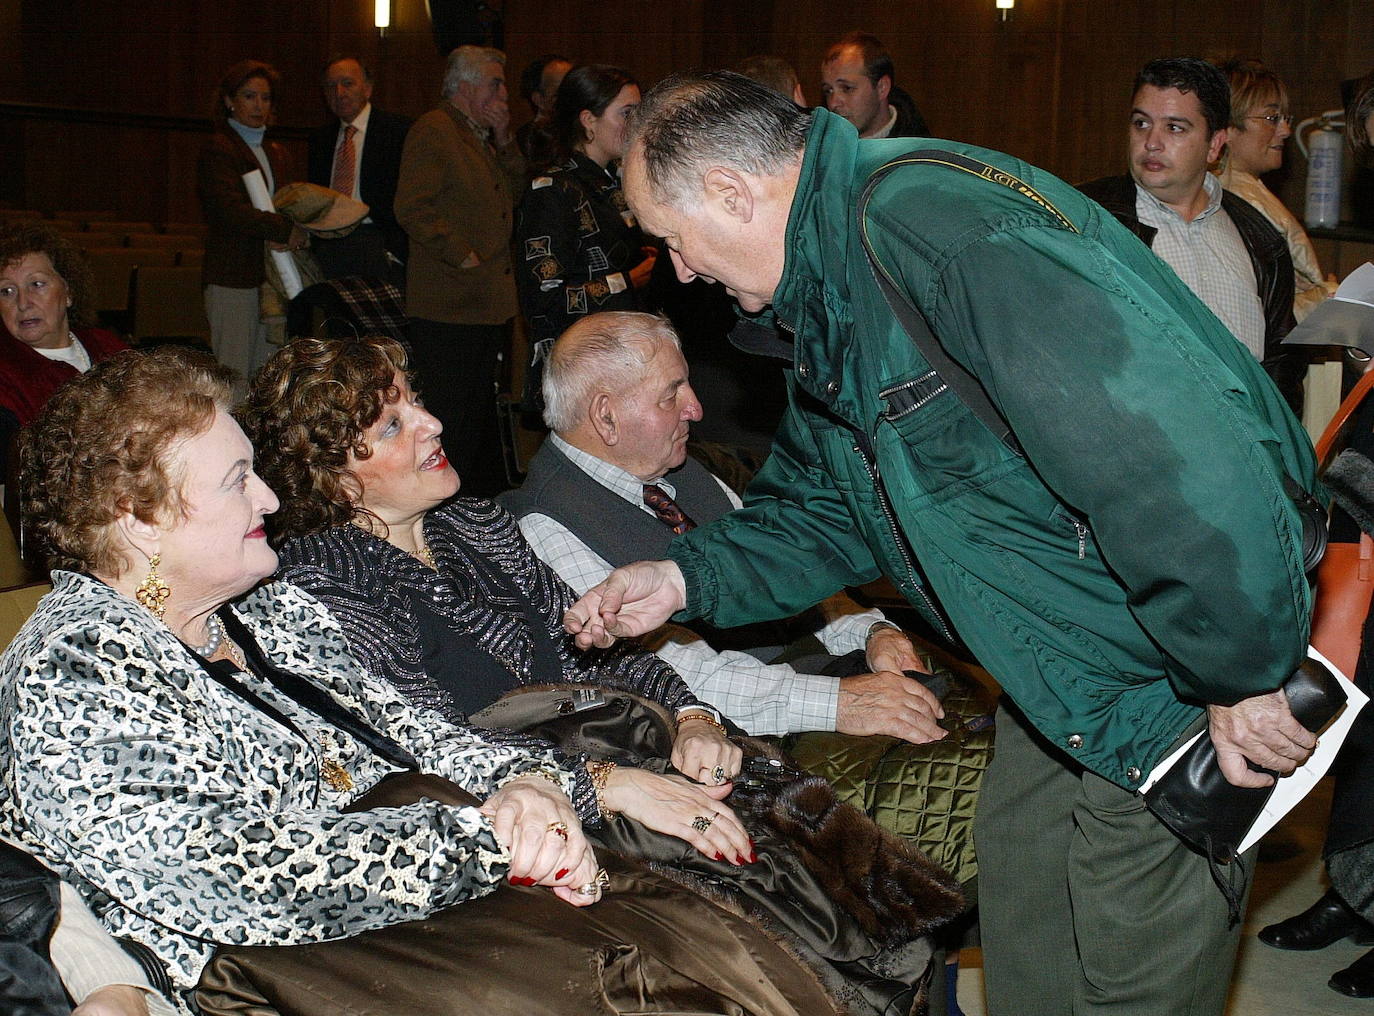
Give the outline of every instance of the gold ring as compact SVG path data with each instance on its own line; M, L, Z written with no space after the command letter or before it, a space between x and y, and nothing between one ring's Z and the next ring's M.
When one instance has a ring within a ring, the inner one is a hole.
M709 829L713 821L712 817L697 815L692 822L692 827L699 832L704 833Z
M604 868L599 868L593 880L574 890L580 895L587 896L598 896L609 884L609 876Z
M712 769L711 774L718 785L726 781L726 772L724 766L718 764Z
M569 833L567 824L561 820L549 823L548 827L548 831L567 841L569 837Z

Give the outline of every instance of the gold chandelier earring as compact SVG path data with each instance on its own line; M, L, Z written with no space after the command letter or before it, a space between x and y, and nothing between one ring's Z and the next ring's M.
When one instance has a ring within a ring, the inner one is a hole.
M163 578L159 575L157 570L160 563L160 554L154 554L149 561L148 572L136 589L135 596L137 602L159 619L163 619L171 590Z

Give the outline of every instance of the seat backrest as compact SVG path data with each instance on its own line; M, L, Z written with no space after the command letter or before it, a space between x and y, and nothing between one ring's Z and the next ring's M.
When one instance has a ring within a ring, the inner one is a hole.
M130 285L133 271L138 265L161 266L173 266L177 260L175 251L118 247L88 248L86 252L94 276L95 292L95 311L124 311L129 307Z
M141 221L101 221L96 224L100 230L110 232L122 232L126 234L135 234L156 233L156 228L151 222Z
M209 341L210 331L205 312L200 268L187 266L165 267L140 265L134 272L131 307L134 339L177 337L198 337Z
M10 643L19 630L31 615L38 602L52 588L49 583L44 582L4 589L0 589L0 651Z
M204 246L204 239L198 235L186 234L170 234L130 233L128 237L128 245L133 248L150 249L170 249L174 250L189 249L201 250Z
M1330 462L1347 445L1347 430L1357 415L1358 410L1374 384L1374 370L1364 375L1342 402L1315 445L1318 470L1324 470Z

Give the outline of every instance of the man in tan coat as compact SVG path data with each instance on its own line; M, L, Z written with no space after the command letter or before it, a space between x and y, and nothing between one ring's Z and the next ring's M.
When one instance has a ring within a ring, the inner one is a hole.
M417 120L406 139L395 203L396 217L411 239L406 292L414 363L427 406L444 426L443 444L463 482L464 494L491 495L505 487L496 420L494 395L500 356L508 355L511 320L518 309L510 256L513 204L524 177L524 163L511 131L502 51L465 45L450 53L439 107Z

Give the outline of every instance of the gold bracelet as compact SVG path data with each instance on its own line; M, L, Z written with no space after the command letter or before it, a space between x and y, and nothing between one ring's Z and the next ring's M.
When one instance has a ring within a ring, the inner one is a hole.
M555 785L559 791L566 794L563 778L563 773L559 770L545 765L541 765L519 771L501 784L502 787L518 779L526 777L536 777L547 780Z
M606 785L612 772L617 768L617 764L611 761L599 760L589 760L584 764L591 781L598 810L602 817L608 817L617 813L607 807L605 801L605 793Z
M701 711L693 711L679 717L676 721L676 726L679 728L684 721L691 720L698 720L706 723L716 728L724 737L727 733L722 723L709 714Z

